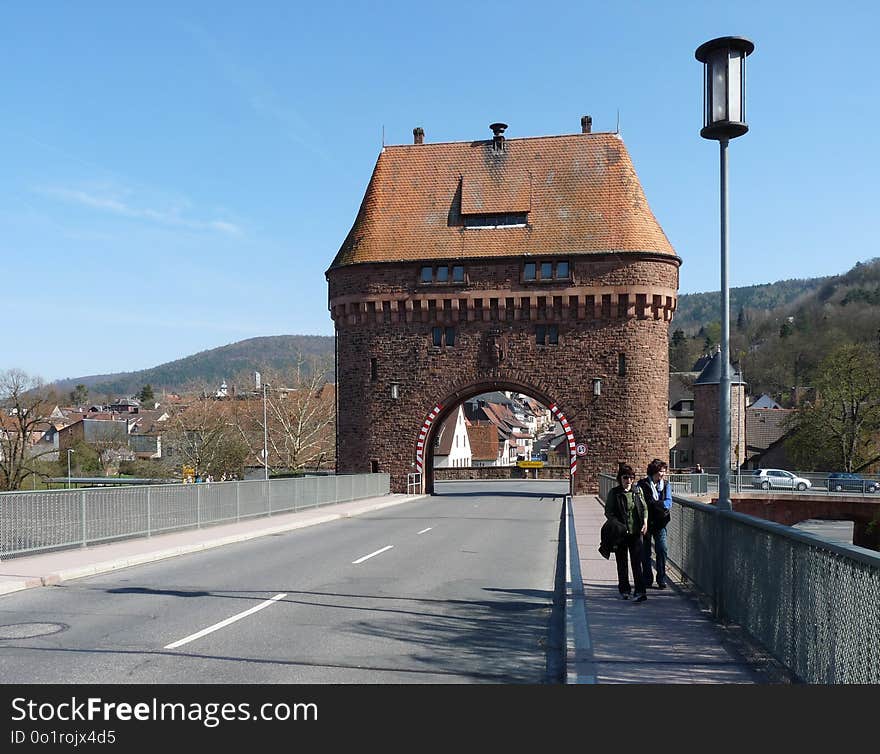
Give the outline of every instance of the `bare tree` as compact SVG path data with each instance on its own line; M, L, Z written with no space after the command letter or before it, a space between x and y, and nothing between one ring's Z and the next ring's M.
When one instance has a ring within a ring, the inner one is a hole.
M176 465L192 467L197 475L241 474L247 454L247 449L241 438L241 432L234 419L229 402L196 395L189 405L176 408L172 411L163 434L163 447L168 455L168 460Z
M29 475L39 473L37 461L44 456L57 452L54 446L38 451L34 445L41 437L48 417L54 406L50 401L50 396L41 379L17 369L11 369L0 372L0 490L18 490Z
M329 468L335 466L335 386L326 380L331 364L325 359L307 359L300 355L295 365L284 372L265 371L261 374L267 386L265 390L265 424L262 393L255 393L251 399L235 402L241 436L253 456L262 459L264 435L268 445L269 466L293 470Z

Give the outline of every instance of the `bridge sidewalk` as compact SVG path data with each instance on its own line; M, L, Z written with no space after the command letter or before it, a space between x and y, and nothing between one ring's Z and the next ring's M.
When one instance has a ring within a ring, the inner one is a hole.
M569 584L575 596L569 603L573 611L583 608L587 628L568 633L568 683L604 683L694 684L699 683L749 684L774 682L766 675L765 662L743 651L740 642L732 639L726 629L712 619L683 588L674 570L669 574L671 585L665 590L648 589L648 601L638 603L619 599L615 556L606 561L598 552L601 527L605 520L603 508L598 496L574 496L572 504L578 561L572 568L573 579L579 563L584 597L578 598L576 584Z
M148 537L134 538L106 544L88 546L29 556L12 558L0 561L0 595L29 588L55 584L65 581L238 542L357 515L410 501L422 496L391 494L384 496L334 504L292 513L285 513Z

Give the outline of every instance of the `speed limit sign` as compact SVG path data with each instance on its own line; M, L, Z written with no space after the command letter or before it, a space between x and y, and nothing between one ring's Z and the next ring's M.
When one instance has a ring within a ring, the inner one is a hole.
M577 457L585 457L587 454L587 448L586 444L582 443L578 443L575 448Z

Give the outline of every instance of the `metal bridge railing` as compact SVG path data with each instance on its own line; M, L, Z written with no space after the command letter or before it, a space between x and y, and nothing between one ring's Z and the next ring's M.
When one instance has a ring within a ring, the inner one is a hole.
M287 479L121 487L112 488L0 493L0 559L87 545L126 538L144 536L329 505L388 494L390 490L390 476L386 474L364 474L304 477Z
M880 554L864 548L832 542L793 528L705 504L674 493L672 517L668 530L669 560L689 582L709 600L716 619L737 624L801 680L810 683L833 684L843 683L872 684L880 683ZM600 475L600 489L606 492L617 483L613 476Z
M407 474L407 494L411 495L422 494L422 474L418 472Z

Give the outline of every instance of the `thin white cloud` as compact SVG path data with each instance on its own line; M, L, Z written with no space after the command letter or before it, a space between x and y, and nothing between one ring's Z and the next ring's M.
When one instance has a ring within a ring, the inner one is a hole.
M197 231L219 232L228 235L240 236L243 232L239 225L223 220L203 220L183 217L177 209L163 210L134 206L113 196L98 194L84 190L59 187L35 188L37 193L71 203L120 216L147 221L163 225Z

